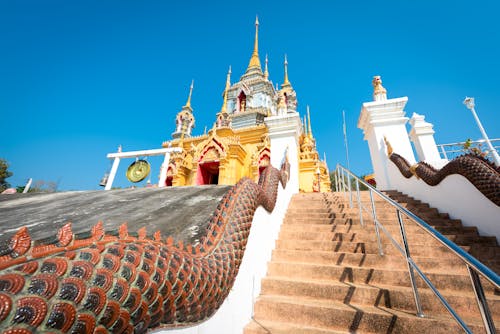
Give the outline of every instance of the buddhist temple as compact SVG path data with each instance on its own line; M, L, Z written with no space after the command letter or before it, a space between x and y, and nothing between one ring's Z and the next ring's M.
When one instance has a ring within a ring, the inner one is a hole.
M192 102L193 84L191 84L187 101L175 117L175 128L171 139L164 142L163 147L180 147L182 151L171 155L167 165L161 168L167 168L166 186L204 185L208 184L233 185L244 176L258 182L259 174L270 162L271 150L267 126L264 121L265 117L292 114L298 114L298 104L297 95L288 76L288 64L287 57L284 58L284 77L280 89L275 88L268 70L268 60L266 55L264 72L261 65L258 44L259 22L256 18L254 45L248 66L238 82L231 82L231 68L228 70L220 109L214 116L214 123L208 133L200 136L192 136L196 112ZM312 133L311 116L307 107L307 119L305 115L301 133L297 134L299 141L297 149L299 161L300 192L331 192L330 179L326 161L320 160L315 140Z
M314 109L298 107L298 98L288 71L288 58L284 56L284 76L280 86L271 82L267 55L262 70L258 44L259 23L256 19L254 44L249 63L238 82L231 82L232 68L227 71L220 109L214 116L210 130L201 136L193 135L197 110L195 84L191 82L186 101L172 123L171 137L158 149L107 154L114 162L102 185L106 191L74 191L49 194L0 194L0 334L67 333L267 334L410 333L495 333L500 331L500 247L497 241L500 236L500 167L480 155L469 153L449 161L439 158L432 124L425 121L424 115L412 114L408 135L404 108L409 97L389 98L380 76L373 77L373 101L363 102L358 124L369 147L374 174L362 179L338 164L331 184L325 156L321 161L312 128ZM131 182L139 182L150 174L150 165L140 157L164 156L157 186L110 190L121 158L136 158L125 174Z

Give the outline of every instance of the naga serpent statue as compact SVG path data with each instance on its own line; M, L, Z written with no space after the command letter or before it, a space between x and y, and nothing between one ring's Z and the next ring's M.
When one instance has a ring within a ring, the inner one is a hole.
M414 176L421 179L430 186L434 186L438 184L446 177L453 174L458 174L464 177L487 198L498 206L500 206L500 167L495 166L494 164L483 157L476 154L464 154L452 160L439 170L424 162L419 162L411 166L406 159L393 151L389 142L384 138L387 148L387 153L390 160L394 163L405 178L410 178Z
M56 242L49 244L38 244L32 241L25 227L20 229L7 244L0 247L0 334L25 334L37 332L66 333L143 333L152 328L188 326L199 323L213 315L227 297L237 275L245 250L255 209L261 205L268 211L273 211L276 201L279 181L285 188L290 167L286 158L280 170L269 166L261 174L258 184L247 178L241 180L224 195L210 219L204 236L194 245L185 245L180 241L175 243L171 236L163 241L158 231L152 238L146 236L146 229L139 229L137 238L129 235L126 225L122 225L116 235L104 232L102 223L98 223L92 230L90 238L78 239L72 233L70 224L65 225L58 233Z

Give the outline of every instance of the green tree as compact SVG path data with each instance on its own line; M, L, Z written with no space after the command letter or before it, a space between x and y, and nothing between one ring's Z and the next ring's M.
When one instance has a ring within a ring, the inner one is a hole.
M0 157L0 192L4 191L5 189L10 188L10 184L5 180L10 177L14 174L8 170L9 166L8 162L4 159Z
M488 152L483 150L483 143L474 143L469 137L463 144L462 150L466 153L472 154L480 156L484 158L487 158Z
M57 192L58 184L57 182L51 181L38 180L33 182L31 187L29 188L28 193L52 193ZM16 189L18 193L22 193L24 191L25 187L26 186L17 186Z
M335 191L335 189L337 174L334 172L336 171L330 171L330 175L331 187L332 191ZM354 192L356 189L356 180L353 178L351 178L351 188ZM365 184L359 183L359 184L359 189L360 191L369 189L364 185ZM361 179L364 180L364 177L367 175L363 175L358 177Z
M29 190L28 192L30 193L35 192L52 193L57 192L58 184L57 182L52 181L36 180L38 181L34 181L32 186Z

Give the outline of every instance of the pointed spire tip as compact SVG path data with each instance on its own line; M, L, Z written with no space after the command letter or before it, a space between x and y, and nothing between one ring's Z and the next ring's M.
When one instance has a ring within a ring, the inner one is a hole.
M287 56L285 53L284 62L284 81L282 85L282 89L284 87L291 86L291 85L288 78L288 65Z
M247 71L251 68L256 67L261 71L261 66L259 57L258 52L258 28L259 24L258 17L256 17L255 27L255 31L254 48L250 61L248 66Z
M184 107L192 108L191 107L191 100L194 84L194 80L193 78L190 86L190 89L187 101Z

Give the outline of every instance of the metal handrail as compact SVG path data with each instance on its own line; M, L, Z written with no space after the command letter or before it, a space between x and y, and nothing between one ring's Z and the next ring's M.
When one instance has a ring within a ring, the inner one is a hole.
M447 159L451 159L459 154L465 153L464 146L467 142L454 142L456 143L437 144L441 158ZM495 149L500 149L500 138L495 138L493 139L489 139ZM476 147L486 143L484 139L478 140L469 142L472 147ZM491 152L487 151L487 156L491 155Z
M487 302L479 275L485 278L498 289L500 289L500 276L487 267L436 230L416 215L393 200L366 182L355 175L343 166L338 164L336 170L336 190L345 193L347 187L350 191L351 176L356 181L357 203L359 209L361 225L364 225L362 215L364 207L361 202L359 194L359 182L367 187L370 195L371 209L365 211L371 213L375 227L378 246L380 255L384 256L380 240L379 229L381 229L391 242L405 258L407 263L417 311L417 316L423 317L419 294L414 277L414 270L421 277L455 320L462 328L467 333L472 333L465 323L418 266L411 257L403 221L402 214L406 216L462 260L467 267L476 299L487 333L491 334L496 332L495 326L489 310ZM375 209L375 203L373 199L373 192L395 208L400 229L403 246L399 244L378 220ZM351 209L353 207L352 194L352 190L349 197L349 203ZM346 184L346 178L349 186Z

